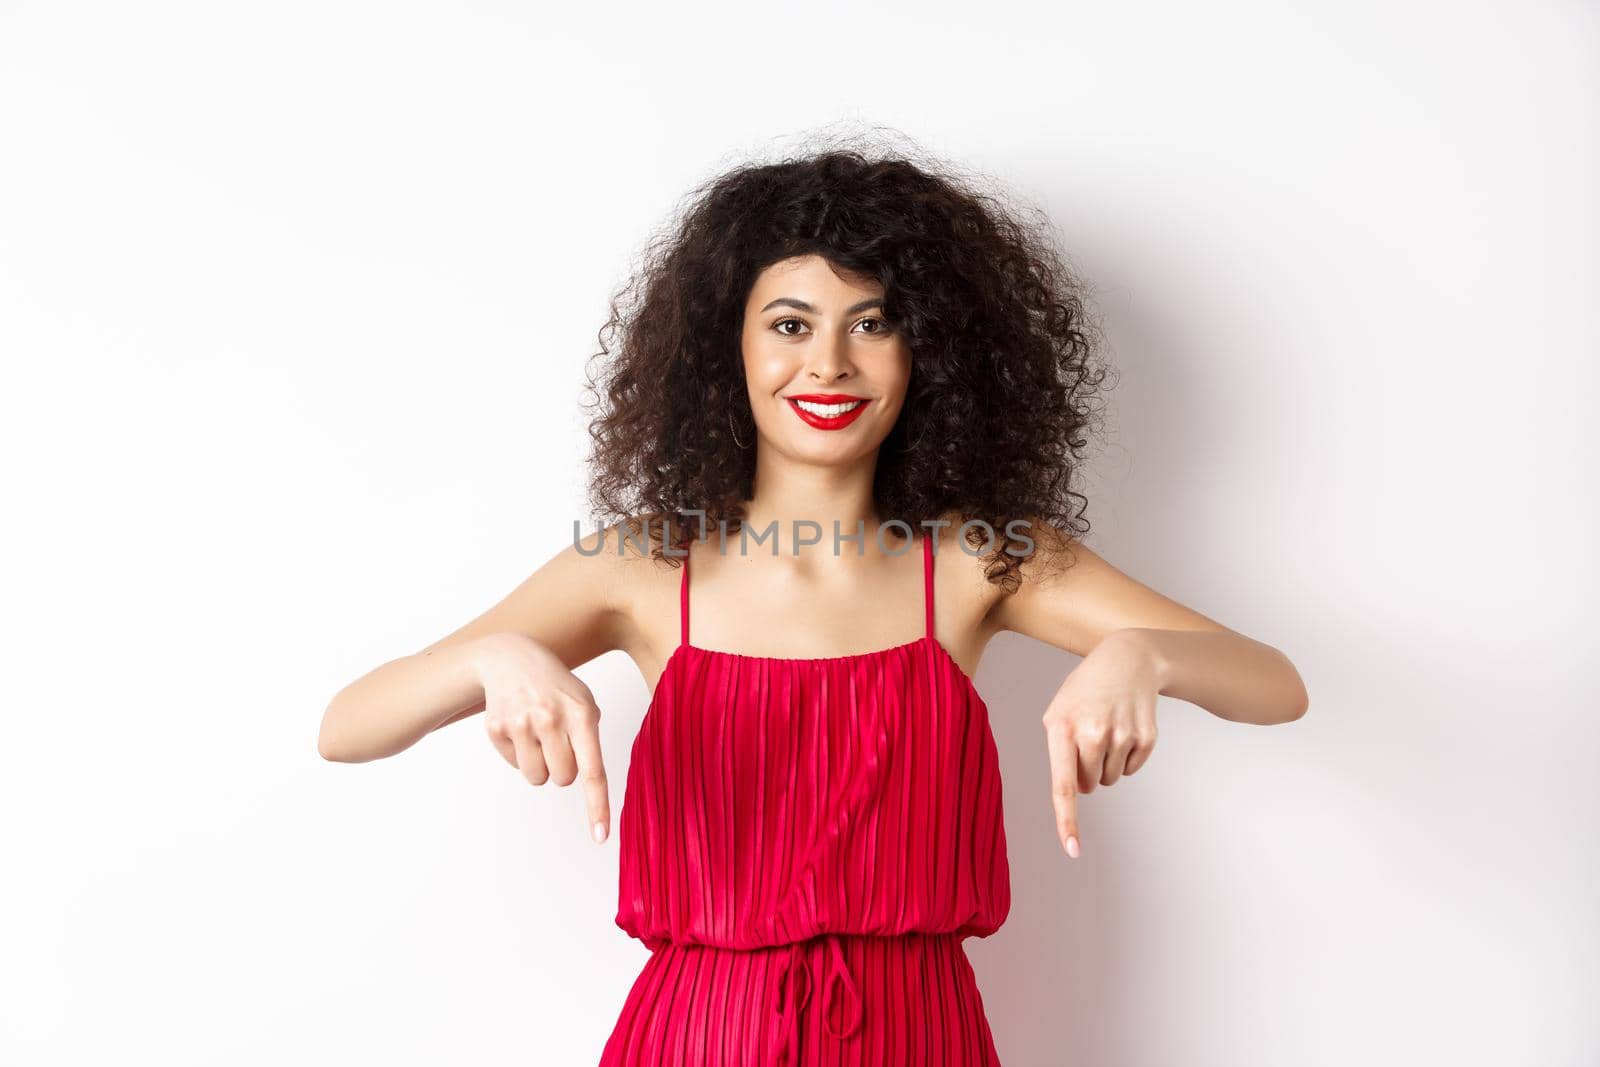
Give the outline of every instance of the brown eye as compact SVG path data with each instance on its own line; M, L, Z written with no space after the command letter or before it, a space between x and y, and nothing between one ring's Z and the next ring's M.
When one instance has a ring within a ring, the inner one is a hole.
M796 336L796 333L786 331L781 328L786 324L803 325L798 319L792 318L779 319L772 327L785 336Z
M889 326L885 319L870 317L861 321L858 325L864 325L868 323L876 324L877 328L864 332L875 333L883 333L889 331Z

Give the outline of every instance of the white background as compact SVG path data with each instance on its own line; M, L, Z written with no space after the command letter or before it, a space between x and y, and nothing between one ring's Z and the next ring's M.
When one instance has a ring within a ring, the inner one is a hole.
M1001 746L1016 906L999 934L967 943L1006 1067L1187 1067L1325 1064L1579 1065L1600 1062L1594 458L1600 21L1594 4L734 5L319 3L0 4L0 446L4 446L5 884L0 1060L10 1063L593 1064L646 953L614 926L617 849L588 842L578 791L527 788L469 720L378 764L329 765L314 750L320 714L337 688L385 660L417 650L494 602L569 540L583 500L581 369L631 257L693 183L825 124L882 125L1001 180L1051 213L1077 265L1095 282L1123 378L1091 485L1094 547L1142 581L1290 654L1309 683L1311 712L1285 728L1248 728L1166 700L1156 756L1136 777L1085 799L1084 857L1067 861L1053 838L1040 713L1075 658L1010 634L993 643L977 675ZM600 699L615 807L647 690L624 654L579 668Z

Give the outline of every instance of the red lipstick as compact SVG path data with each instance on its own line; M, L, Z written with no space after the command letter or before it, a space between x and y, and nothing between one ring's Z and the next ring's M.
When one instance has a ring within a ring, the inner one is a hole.
M860 416L871 401L866 398L845 394L800 394L784 397L794 412L810 426L824 430L837 430L848 426ZM855 406L839 415L825 416L802 408L796 401L803 401L814 404L837 405L855 402Z

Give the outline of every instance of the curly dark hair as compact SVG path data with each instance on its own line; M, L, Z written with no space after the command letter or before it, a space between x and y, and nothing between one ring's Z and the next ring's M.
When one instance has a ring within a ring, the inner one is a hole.
M786 258L817 253L840 271L876 279L884 289L883 316L906 338L912 359L904 407L878 454L873 491L879 513L913 525L951 515L987 521L996 536L986 569L990 580L1017 587L1022 544L1006 534L1008 522L1026 520L1031 538L1061 545L1088 532L1087 498L1074 487L1101 408L1096 404L1108 374L1085 314L1086 289L1066 264L1042 210L1016 207L991 182L903 152L833 146L772 162L740 165L694 188L668 227L649 242L630 281L615 293L587 374L592 404L589 498L597 518L633 528L644 518L652 556L664 551L649 527L672 528L677 544L701 530L692 508L737 530L753 488L755 437L740 344L745 301L760 271ZM982 533L972 529L968 542L981 546Z

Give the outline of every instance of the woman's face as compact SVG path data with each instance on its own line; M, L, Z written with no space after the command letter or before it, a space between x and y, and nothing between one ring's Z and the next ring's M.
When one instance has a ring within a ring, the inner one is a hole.
M882 318L882 286L864 278L841 279L820 255L806 255L775 263L759 275L746 301L741 341L747 385L757 430L763 445L793 459L824 464L841 464L874 454L892 428L901 410L910 374L911 357L907 342Z

